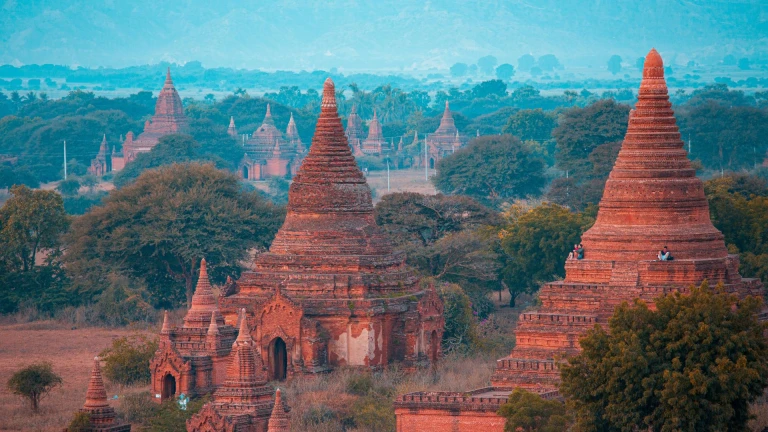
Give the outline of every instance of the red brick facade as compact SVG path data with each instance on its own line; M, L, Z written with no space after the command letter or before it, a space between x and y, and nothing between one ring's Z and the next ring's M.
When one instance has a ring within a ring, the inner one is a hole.
M291 177L296 174L306 154L306 150L299 136L292 113L285 135L277 128L271 114L271 108L268 103L264 121L244 144L246 154L241 162L239 171L242 178L252 180L262 180L272 177ZM230 128L234 129L234 119L230 120Z
M100 369L100 363L98 357L95 357L93 366L89 383L86 394L86 399L84 407L78 411L89 415L90 422L89 426L79 430L82 432L130 432L132 425L122 423L117 420L115 411L109 404Z
M421 165L423 168L425 163L428 163L430 169L434 169L438 161L444 157L452 154L467 143L466 137L461 136L455 125L454 119L449 107L449 103L446 101L443 115L438 129L432 134L428 135L425 141L427 147L428 153L426 161L423 154L420 155Z
M122 155L115 155L114 158L122 158L121 165L131 162L139 153L148 152L158 143L159 138L165 135L188 132L188 121L185 115L181 99L174 85L168 68L164 85L157 99L154 116L145 123L144 131L134 139L133 133L129 132L122 148Z
M497 361L497 368L491 379L493 390L504 396L517 387L548 395L556 391L559 381L558 358L579 352L578 340L588 328L607 322L617 305L638 297L651 304L657 296L676 291L684 292L706 279L712 284L723 283L728 290L743 295L762 295L763 289L759 280L741 278L738 272L738 257L728 254L722 235L711 223L702 181L697 178L684 149L669 100L661 56L652 49L646 58L637 104L631 113L627 132L619 154L605 187L596 222L581 238L585 251L582 259L567 260L565 280L544 284L539 293L541 308L521 313L516 332L516 345L510 355ZM445 423L455 415L456 409L406 394L397 406L408 406L408 411L398 407L399 431L426 430L439 422ZM659 261L656 254L667 245L675 260ZM478 412L473 401L456 401L459 410ZM446 397L450 394L436 394L432 398Z

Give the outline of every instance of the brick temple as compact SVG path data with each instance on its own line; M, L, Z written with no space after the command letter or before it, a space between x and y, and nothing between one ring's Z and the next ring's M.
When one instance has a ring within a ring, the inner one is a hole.
M156 145L161 137L169 134L186 133L189 128L188 121L185 115L181 99L173 83L170 72L170 68L168 68L164 85L158 96L153 117L145 122L143 133L134 138L133 132L128 132L122 147L122 154L112 154L112 169L116 171L116 159L119 166L123 166L135 159L138 154L148 152Z
M273 398L273 389L267 385L267 377L260 358L257 354L244 314L240 320L238 336L231 348L232 350L224 381L217 388L213 394L213 400L203 406L201 410L186 422L187 430L193 432L260 432L289 431L285 427L290 425L278 389L276 398ZM216 321L212 318L211 327L215 331Z
M200 274L190 307L180 326L173 326L165 315L158 349L150 363L152 391L158 401L177 397L181 392L192 398L214 391L214 401L206 413L220 426L246 409L254 419L262 419L273 407L260 398L237 402L244 407L229 413L224 407L234 404L225 397L225 389L243 380L233 377L234 358L253 352L254 386L263 392L263 381L282 380L300 375L324 372L343 365L376 368L398 361L407 369L437 361L441 352L441 341L444 328L443 305L433 288L425 288L405 263L404 253L394 251L392 244L375 223L370 189L351 152L337 111L333 83L328 79L324 86L321 112L310 150L290 187L286 219L268 251L257 256L251 268L237 281L227 281L217 301L208 278L206 260L201 261Z
M253 329L252 334L270 379L286 379L298 374L324 372L341 365L379 367L398 361L409 367L438 360L444 324L441 302L433 289L423 289L414 273L406 266L404 254L395 250L386 236L375 224L370 189L352 154L337 111L333 82L329 78L324 85L321 109L311 147L290 187L286 219L268 251L257 256L251 270L244 273L239 280L228 285L219 301L226 323L235 323L240 308L245 308Z
M100 177L112 171L112 154L110 153L108 144L106 138L104 134L99 151L95 158L92 160L90 165L87 170L88 174Z
M101 373L99 357L95 357L93 365L91 375L86 393L86 399L83 408L78 411L89 415L89 426L79 429L82 432L130 432L132 426L118 421L115 410L109 404ZM64 432L68 431L65 427Z
M444 112L437 130L433 133L428 135L425 141L427 148L427 159L422 153L420 156L420 166L424 167L424 163L428 163L430 169L434 169L438 161L443 158L454 153L457 150L463 147L468 141L466 137L460 135L458 129L456 128L453 116L450 110L448 101L446 101Z
M382 131L382 127L377 115L375 108L373 116L368 125L368 135L361 145L360 149L363 154L379 156L392 150L384 138Z
M646 56L637 104L630 114L628 129L619 154L605 187L596 222L581 238L585 252L582 260L565 260L565 280L544 284L539 293L541 308L521 313L516 332L516 345L509 356L497 361L497 368L491 379L492 387L461 394L441 393L416 393L400 396L395 403L399 432L438 430L431 426L440 423L459 431L481 430L502 432L504 423L493 420L491 413L498 409L513 388L525 388L548 397L555 397L559 378L557 357L579 353L578 339L595 324L604 324L622 302L640 298L652 305L656 297L678 291L683 292L705 280L713 284L721 283L730 291L743 295L762 295L762 285L759 280L740 278L738 256L729 254L722 235L712 224L701 180L697 178L685 151L669 100L662 59L655 49ZM674 257L674 261L658 261L657 254L666 244Z
M245 155L240 164L239 171L242 178L250 180L264 180L270 177L280 177L287 178L292 177L297 173L307 150L301 141L292 113L284 135L276 126L272 116L270 104L267 104L265 117L262 123L244 144ZM231 118L229 130L236 132L233 118Z
M345 132L348 142L353 151L362 155L362 143L365 138L365 133L364 133L362 120L358 114L356 105L353 105L350 113L347 119L347 124Z

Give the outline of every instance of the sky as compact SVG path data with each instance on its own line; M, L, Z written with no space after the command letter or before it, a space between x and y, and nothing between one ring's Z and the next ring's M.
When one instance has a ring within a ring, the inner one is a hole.
M304 1L180 0L0 0L0 64L48 63L90 67L121 67L166 61L180 63L197 60L207 67L226 67L271 70L305 70L337 68L341 71L409 71L444 70L456 62L474 63L478 58L489 54L513 65L522 54L555 54L564 64L603 65L612 54L620 54L629 64L655 47L672 63L684 64L691 59L701 62L716 62L726 54L768 60L768 0L707 1L703 0L512 0L457 1L343 0Z

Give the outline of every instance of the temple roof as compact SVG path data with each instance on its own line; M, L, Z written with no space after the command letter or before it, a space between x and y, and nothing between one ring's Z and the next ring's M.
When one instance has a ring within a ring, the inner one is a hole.
M269 419L267 432L290 432L290 422L281 397L281 390L278 388L275 393L275 400L273 409Z
M107 400L107 396L100 369L100 365L99 358L95 356L94 360L91 375L86 394L86 400L84 406L85 409L95 409L109 407Z
M259 146L267 146L270 151L277 145L280 145L284 143L284 139L282 133L278 130L272 117L270 104L267 104L265 117L262 123L252 135L252 144Z
M369 130L368 135L365 141L368 142L383 142L384 140L381 123L379 122L375 108L372 120L369 123Z
M456 128L452 114L449 107L449 103L447 100L445 103L445 109L438 128L430 138L436 138L443 137L454 138L458 132L457 128Z
M300 142L300 136L299 136L296 124L294 120L293 113L291 113L288 125L286 129L286 137L289 141L296 142Z
M360 140L364 139L364 135L362 127L362 120L357 113L357 108L354 104L350 113L347 119L347 127L345 133L349 140Z
M606 184L595 225L583 235L583 240L587 255L593 259L622 260L655 259L658 250L667 244L676 258L724 258L727 254L722 234L711 223L707 201L704 194L702 181L697 177L685 150L669 99L661 56L653 49L646 57L637 103L630 115L627 132L617 159Z
M184 327L205 328L210 325L210 320L212 316L216 317L217 324L224 325L224 319L219 311L216 300L213 293L207 271L207 263L204 257L201 261L199 275L196 288L192 298L191 305L184 319Z
M240 313L242 314L238 336L232 347L232 351L230 355L231 361L228 366L226 378L223 387L231 389L254 389L263 385L267 382L265 373L263 371L261 357L256 355L254 349L254 343L249 330L246 317L244 311Z

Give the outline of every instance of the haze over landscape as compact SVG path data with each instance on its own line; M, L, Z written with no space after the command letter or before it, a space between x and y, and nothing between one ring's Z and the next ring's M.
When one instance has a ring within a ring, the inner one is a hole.
M455 62L468 61L490 54L509 62L528 52L536 56L552 53L571 65L602 65L607 54L617 54L633 59L646 53L649 46L656 46L669 64L686 63L690 58L702 62L716 62L727 54L765 59L768 43L768 9L763 1L657 0L575 1L492 0L477 2L427 0L419 2L385 0L374 2L346 0L308 1L285 0L248 2L238 0L169 2L149 0L124 1L56 0L4 0L0 8L0 63L19 64L48 63L94 67L121 67L151 63L200 61L206 67L220 67L301 70L338 68L342 70L410 70L445 69Z
M641 0L317 1L0 0L0 430L64 432L768 432L768 61L768 1Z

